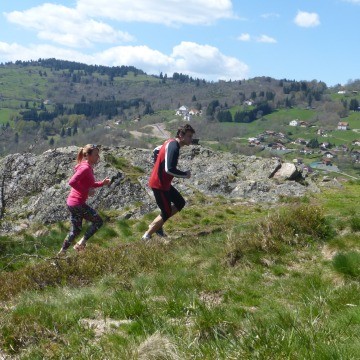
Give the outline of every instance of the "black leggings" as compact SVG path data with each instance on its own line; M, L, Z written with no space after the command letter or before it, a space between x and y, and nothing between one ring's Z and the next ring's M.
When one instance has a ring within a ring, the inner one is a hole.
M185 201L181 194L172 186L171 186L169 191L165 191L157 189L152 188L157 204L161 211L161 216L164 222L171 216L172 211L171 207L171 203L173 203L177 210L181 211L185 205Z
M71 216L71 229L64 242L65 248L69 247L72 242L82 230L82 223L83 219L87 220L91 222L91 226L87 230L84 235L84 241L88 240L103 224L103 221L96 211L86 204L76 206L68 206Z

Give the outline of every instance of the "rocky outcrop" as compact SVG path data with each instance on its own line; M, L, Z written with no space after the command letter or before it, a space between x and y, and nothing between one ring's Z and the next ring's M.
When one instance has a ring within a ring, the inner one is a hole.
M49 150L40 155L27 154L12 154L0 160L0 232L19 230L31 223L51 223L66 219L68 215L65 202L69 191L68 181L72 174L78 148L68 147L53 150ZM182 148L179 169L191 169L192 179L174 179L174 185L188 197L199 191L207 195L240 198L253 202L275 202L282 196L302 196L308 191L319 191L315 185L307 186L292 180L302 178L300 171L282 163L276 158L267 159L216 152L200 146ZM89 198L88 203L98 209L118 210L126 217L137 216L156 208L151 191L146 184L152 167L151 150L137 149L127 147L104 148L101 154L102 160L95 168L96 179L109 177L113 180L110 186L97 189L94 197ZM120 164L112 160L122 158ZM132 169L138 169L135 177Z

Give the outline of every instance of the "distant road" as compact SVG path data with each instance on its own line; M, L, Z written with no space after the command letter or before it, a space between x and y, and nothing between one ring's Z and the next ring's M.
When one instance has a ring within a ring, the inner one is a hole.
M165 129L165 125L162 123L159 123L152 125L156 133L156 129L157 131L160 136L156 136L158 137L166 139L170 138L171 136L170 132L166 131Z
M130 131L130 132L135 138L139 138L143 136L147 136L151 135L161 139L167 139L171 137L171 133L166 130L165 129L165 124L161 123L156 123L158 124L148 125L145 127L150 127L152 128L152 132L151 134L139 131Z

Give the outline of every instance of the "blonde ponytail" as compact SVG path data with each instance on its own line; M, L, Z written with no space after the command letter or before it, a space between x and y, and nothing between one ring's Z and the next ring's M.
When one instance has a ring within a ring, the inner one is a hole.
M79 150L76 161L77 161L78 164L81 163L86 156L91 154L94 149L96 149L100 150L100 145L92 144L88 144Z

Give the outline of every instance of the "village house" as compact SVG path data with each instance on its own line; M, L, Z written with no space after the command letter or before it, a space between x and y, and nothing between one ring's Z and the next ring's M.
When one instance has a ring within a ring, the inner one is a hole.
M253 102L250 100L245 100L243 103L244 105L251 106L253 105Z
M347 122L339 122L337 128L339 130L349 130L349 123Z
M352 145L355 146L360 146L360 140L354 140L353 142L352 140Z
M297 165L303 164L303 159L299 158L295 158L294 160L293 158L293 162L296 166Z
M267 136L275 136L276 134L276 132L271 130L266 130L265 133Z
M295 120L290 121L289 126L294 126L295 127L299 125L298 119L293 119Z
M305 155L309 155L313 154L313 150L308 148L302 148L304 149L300 149L299 152L300 153Z
M248 141L249 145L260 145L260 143L261 143L259 139L255 137L251 137L247 139L249 140Z
M328 142L324 142L319 145L320 150L326 150L330 147L330 143Z
M184 120L190 121L191 120L191 116L187 107L186 106L182 106L176 111L176 115L181 116L182 116Z
M300 121L299 124L300 127L308 127L309 125L309 123L305 121Z
M201 110L198 110L194 108L193 108L189 110L189 115L193 115L200 116L201 114Z
M276 143L272 144L272 149L275 150L287 150L287 149L283 144L278 142L279 143Z
M321 128L320 127L317 131L317 135L323 136L327 136L325 130Z
M296 139L295 142L296 144L307 145L308 143L308 141L304 139L300 138Z
M360 161L360 151L356 150L354 151L352 151L350 155L353 160L357 163L359 163Z
M323 156L326 158L333 158L337 156L334 152L327 151L323 153Z
M184 116L185 115L189 113L187 112L189 112L187 107L186 106L182 106L176 111L176 115Z
M348 152L349 150L348 146L344 144L342 144L338 146L337 149L337 150L345 152Z
M332 164L332 160L329 158L323 158L322 161L323 164L327 166L331 166Z

